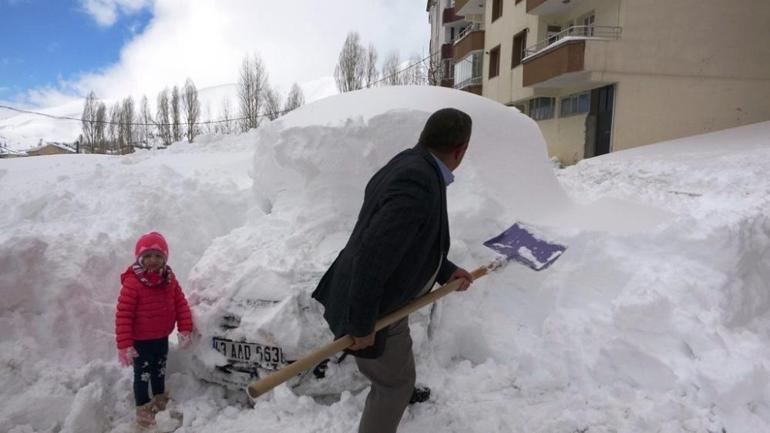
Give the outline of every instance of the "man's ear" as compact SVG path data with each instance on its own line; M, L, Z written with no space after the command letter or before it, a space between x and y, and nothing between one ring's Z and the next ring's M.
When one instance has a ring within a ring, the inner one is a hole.
M455 160L458 164L461 162L468 147L468 143L465 143L465 144L457 149L453 152L453 156Z

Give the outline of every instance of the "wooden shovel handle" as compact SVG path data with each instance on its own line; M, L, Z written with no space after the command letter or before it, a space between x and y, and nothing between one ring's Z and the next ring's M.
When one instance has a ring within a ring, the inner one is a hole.
M345 349L352 345L354 341L351 336L346 335L302 357L279 370L248 385L247 390L249 396L254 399L267 392L286 381L317 365L324 360ZM380 318L375 325L376 332L403 318L415 311L458 289L463 281L456 280L442 286L436 290L432 291L397 310ZM504 263L498 260L474 270L471 274L474 280L480 278Z

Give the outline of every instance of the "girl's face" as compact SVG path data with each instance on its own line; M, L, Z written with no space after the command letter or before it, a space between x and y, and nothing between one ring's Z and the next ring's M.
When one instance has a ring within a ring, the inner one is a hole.
M164 263L164 258L163 254L151 252L143 255L142 260L142 265L147 271L154 272L158 271L162 267Z

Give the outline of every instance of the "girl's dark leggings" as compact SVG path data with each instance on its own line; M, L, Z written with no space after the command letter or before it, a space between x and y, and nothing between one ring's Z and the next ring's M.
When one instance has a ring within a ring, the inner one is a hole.
M165 392L165 376L166 362L168 351L168 337L160 339L134 341L134 347L138 353L138 357L134 358L133 364L134 372L133 390L137 407L147 404L151 399L149 391L150 385L152 390L152 395L157 395Z

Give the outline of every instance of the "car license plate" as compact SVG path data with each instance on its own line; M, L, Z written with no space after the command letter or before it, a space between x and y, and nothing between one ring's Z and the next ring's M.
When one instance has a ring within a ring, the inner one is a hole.
M273 346L269 346L255 343L239 342L221 338L213 337L213 348L223 354L228 360L236 362L243 362L256 365L265 369L276 370L282 365L287 364L281 348Z

